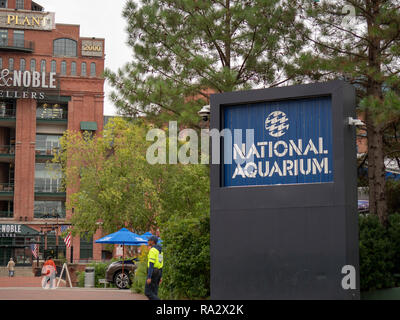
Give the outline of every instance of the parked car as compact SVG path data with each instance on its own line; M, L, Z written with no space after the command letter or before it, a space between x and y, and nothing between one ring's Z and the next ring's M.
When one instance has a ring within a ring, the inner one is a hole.
M124 269L122 272L122 261L115 261L109 265L106 271L106 280L111 283L113 283L120 289L128 289L132 282L137 266L134 259L129 260L124 260Z

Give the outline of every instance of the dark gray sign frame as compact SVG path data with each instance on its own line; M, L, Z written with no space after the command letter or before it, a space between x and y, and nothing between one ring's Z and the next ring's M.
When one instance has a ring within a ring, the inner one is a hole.
M333 167L334 177L333 182L307 184L239 187L222 187L223 162L210 165L211 237L210 241L211 257L211 299L359 299L359 271L357 193L356 150L355 127L348 125L348 117L356 118L355 108L356 104L354 87L343 81L336 80L331 82L216 94L210 96L211 114L211 129L223 130L223 116L224 106L256 103L266 101L277 101L325 96L331 96L332 102ZM342 268L346 265L353 265L356 271L356 290L342 288Z

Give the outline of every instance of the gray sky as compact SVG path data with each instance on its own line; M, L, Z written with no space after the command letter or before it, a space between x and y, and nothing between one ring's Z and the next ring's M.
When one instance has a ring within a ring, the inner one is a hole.
M122 11L126 0L70 0L66 1L58 0L36 0L34 1L43 6L45 11L55 12L55 19L57 23L80 24L80 37L92 37L105 38L105 51L106 57L105 62L105 66L115 71L127 62L131 60L131 51L126 44L127 35L125 30L126 26L125 19L122 18ZM104 115L112 115L116 113L115 109L112 103L108 98L110 92L110 88L106 82L105 88Z

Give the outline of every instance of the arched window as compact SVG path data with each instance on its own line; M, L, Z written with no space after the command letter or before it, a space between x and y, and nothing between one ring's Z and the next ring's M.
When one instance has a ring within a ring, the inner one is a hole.
M61 56L76 57L77 55L77 43L75 40L64 38L60 39L57 39L53 41L53 55L57 56Z
M36 61L35 59L31 59L30 64L30 68L32 72L35 71L36 71Z
M61 75L66 75L67 71L67 63L66 61L62 61L61 64Z
M90 76L95 77L96 75L96 65L93 61L90 65Z
M9 58L9 65L8 67L9 71L13 71L14 69L14 60L13 58Z
M87 66L85 62L82 62L81 67L81 76L86 76L87 74Z
M40 71L42 72L46 72L46 60L41 60Z
M25 59L21 58L23 59L20 59L20 71L24 72L26 68L26 63Z
M76 62L72 61L74 62L71 62L71 74L72 76L76 76L77 71L76 68Z
M51 63L51 71L52 73L56 73L56 67L57 65L55 60L52 60Z

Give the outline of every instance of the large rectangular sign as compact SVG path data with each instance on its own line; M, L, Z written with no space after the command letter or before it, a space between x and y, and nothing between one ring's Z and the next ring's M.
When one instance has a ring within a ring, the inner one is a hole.
M103 55L103 42L98 40L82 40L82 50L81 55L83 56L102 57Z
M308 99L278 101L241 105L227 106L224 110L224 129L229 129L233 134L234 139L225 139L224 160L228 155L232 163L224 165L224 186L275 185L279 184L324 183L333 181L332 130L331 97L319 97Z
M211 139L212 159L222 154L223 161L210 163L210 227L211 299L360 299L358 236L356 131L354 126L349 125L349 117L356 118L356 102L355 87L343 81L331 82L215 94L210 96L210 132L219 132L222 140Z
M35 30L50 31L55 29L55 14L51 12L43 12L7 11L1 10L0 13L0 28L7 28L20 29Z

